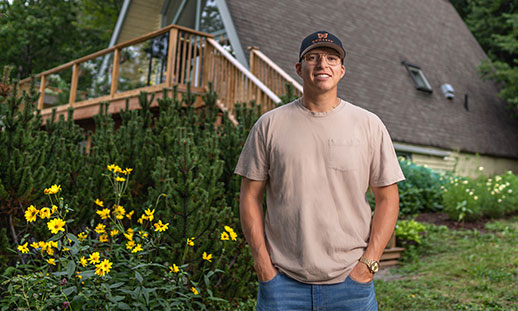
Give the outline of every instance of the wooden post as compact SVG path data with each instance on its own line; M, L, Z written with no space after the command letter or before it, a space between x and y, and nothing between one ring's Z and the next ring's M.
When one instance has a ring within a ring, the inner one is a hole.
M256 76L257 76L256 71L256 60L255 53L254 51L259 48L252 46L248 47L248 48L250 52L249 58L250 68L250 72Z
M110 97L113 98L117 92L118 86L119 71L120 65L120 49L115 49L114 54L113 62L112 75L111 88L110 93Z
M39 110L43 109L44 103L45 89L46 79L46 75L42 75L41 77L40 88L40 96L38 102L38 108Z
M73 107L76 97L78 82L78 66L79 66L76 62L73 66L73 70L72 77L70 92L69 101L69 106L72 107Z
M168 49L167 66L167 70L166 83L167 87L171 87L173 83L174 73L174 65L176 57L175 56L176 48L177 44L178 30L177 28L172 28L169 32L169 44Z

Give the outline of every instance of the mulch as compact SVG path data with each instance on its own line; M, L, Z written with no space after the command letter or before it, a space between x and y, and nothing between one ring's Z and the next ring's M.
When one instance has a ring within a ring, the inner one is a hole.
M449 219L445 213L420 213L415 220L419 222L429 223L437 225L443 225L451 229L458 230L462 229L473 230L475 229L481 232L488 232L485 228L485 224L490 221L495 219L483 218L479 220L473 221L465 221L459 222Z

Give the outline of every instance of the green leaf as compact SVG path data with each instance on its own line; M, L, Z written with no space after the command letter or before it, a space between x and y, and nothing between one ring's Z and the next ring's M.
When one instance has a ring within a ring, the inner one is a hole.
M66 268L67 277L70 278L71 278L75 271L76 265L74 261L72 260L70 260L67 265Z
M125 310L129 310L131 309L129 305L123 302L119 302L117 305L118 309Z
M56 241L60 239L64 236L64 234L60 232L60 233L57 234L51 237L48 241Z
M125 284L124 282L119 282L109 285L109 288L114 289L114 288L118 288Z
M135 278L141 283L143 282L143 278L141 274L137 271L135 271Z
M66 287L63 291L63 294L66 296L68 296L77 291L77 290L76 286L72 286L67 288Z
M68 235L66 235L68 239L72 240L74 243L78 243L79 244L80 242L74 234L68 233L66 234Z

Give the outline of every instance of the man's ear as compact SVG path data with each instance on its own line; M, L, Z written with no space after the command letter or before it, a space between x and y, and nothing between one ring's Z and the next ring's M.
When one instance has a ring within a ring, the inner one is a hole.
M341 65L341 70L342 72L341 77L342 79L345 75L346 71L346 69L344 65Z
M296 63L296 73L300 76L302 77L301 72L301 63L299 62L300 63Z

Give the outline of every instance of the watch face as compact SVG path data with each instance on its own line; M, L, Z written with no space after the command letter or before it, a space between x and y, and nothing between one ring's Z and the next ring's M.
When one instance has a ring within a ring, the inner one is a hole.
M377 262L373 262L371 266L372 271L375 273L379 271L379 263Z

